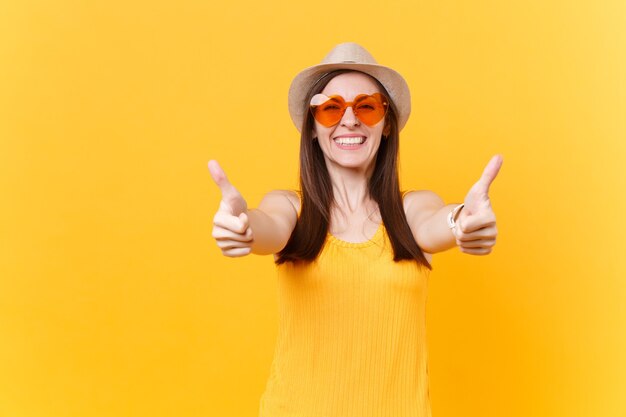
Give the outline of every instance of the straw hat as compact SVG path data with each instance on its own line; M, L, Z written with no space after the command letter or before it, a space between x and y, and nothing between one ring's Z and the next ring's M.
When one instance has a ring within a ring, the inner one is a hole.
M340 69L350 69L365 73L377 79L385 88L390 98L396 106L398 113L398 127L399 131L403 128L409 117L411 105L409 88L405 80L399 73L392 69L378 64L371 54L361 46L355 43L343 43L334 47L319 64L305 69L294 78L289 89L288 102L290 115L298 131L301 129L307 109L304 102L306 96L312 86L326 73Z

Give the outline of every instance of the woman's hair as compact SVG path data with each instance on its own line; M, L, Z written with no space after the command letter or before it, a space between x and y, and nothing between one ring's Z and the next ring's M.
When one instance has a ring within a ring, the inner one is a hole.
M322 91L334 76L353 70L338 70L323 75L312 87L305 100L306 114L301 131L300 162L301 209L299 218L287 244L277 255L276 263L315 260L321 251L328 233L331 209L334 199L330 176L327 169L323 153L317 140L312 137L314 119L308 108L311 98ZM399 186L398 167L399 136L395 103L390 99L390 105L385 118L387 136L381 142L376 156L375 167L368 184L368 188L371 198L378 204L382 219L394 251L394 261L413 260L429 269L433 269L414 239L406 218ZM380 82L372 77L382 92L389 96Z

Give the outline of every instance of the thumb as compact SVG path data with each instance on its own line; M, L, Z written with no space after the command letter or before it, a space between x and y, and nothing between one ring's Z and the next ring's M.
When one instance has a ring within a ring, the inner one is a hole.
M208 162L208 168L212 178L220 189L222 196L222 201L229 207L232 214L237 215L246 211L247 209L247 204L237 189L231 184L223 170L216 160L212 160Z
M490 207L488 192L491 184L497 175L503 162L501 155L494 155L491 159L483 171L481 178L471 187L464 200L465 207L462 211L466 212L460 216L466 216L474 214L482 209Z
M232 192L233 187L220 165L214 160L210 160L208 163L208 167L211 177L221 190L222 195L227 194Z
M490 185L496 177L502 165L503 161L503 157L500 155L494 155L491 159L485 168L479 181L477 182L478 190L481 193L488 194Z

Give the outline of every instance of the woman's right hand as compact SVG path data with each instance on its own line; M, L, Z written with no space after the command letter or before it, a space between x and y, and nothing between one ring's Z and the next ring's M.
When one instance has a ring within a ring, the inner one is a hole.
M251 230L247 213L247 203L239 192L228 180L224 172L217 162L211 159L208 164L209 171L214 181L219 187L221 191L222 197L219 208L213 219L213 226L212 235L215 239L219 248L222 250L223 255L231 257L238 257L248 255L252 249L253 234Z

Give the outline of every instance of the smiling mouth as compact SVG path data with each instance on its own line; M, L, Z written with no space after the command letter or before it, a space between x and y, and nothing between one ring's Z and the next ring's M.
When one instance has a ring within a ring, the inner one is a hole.
M364 143L366 138L363 136L359 136L355 137L338 137L333 139L335 143L339 144L340 145L348 145L346 146L355 145L359 145L363 143Z

